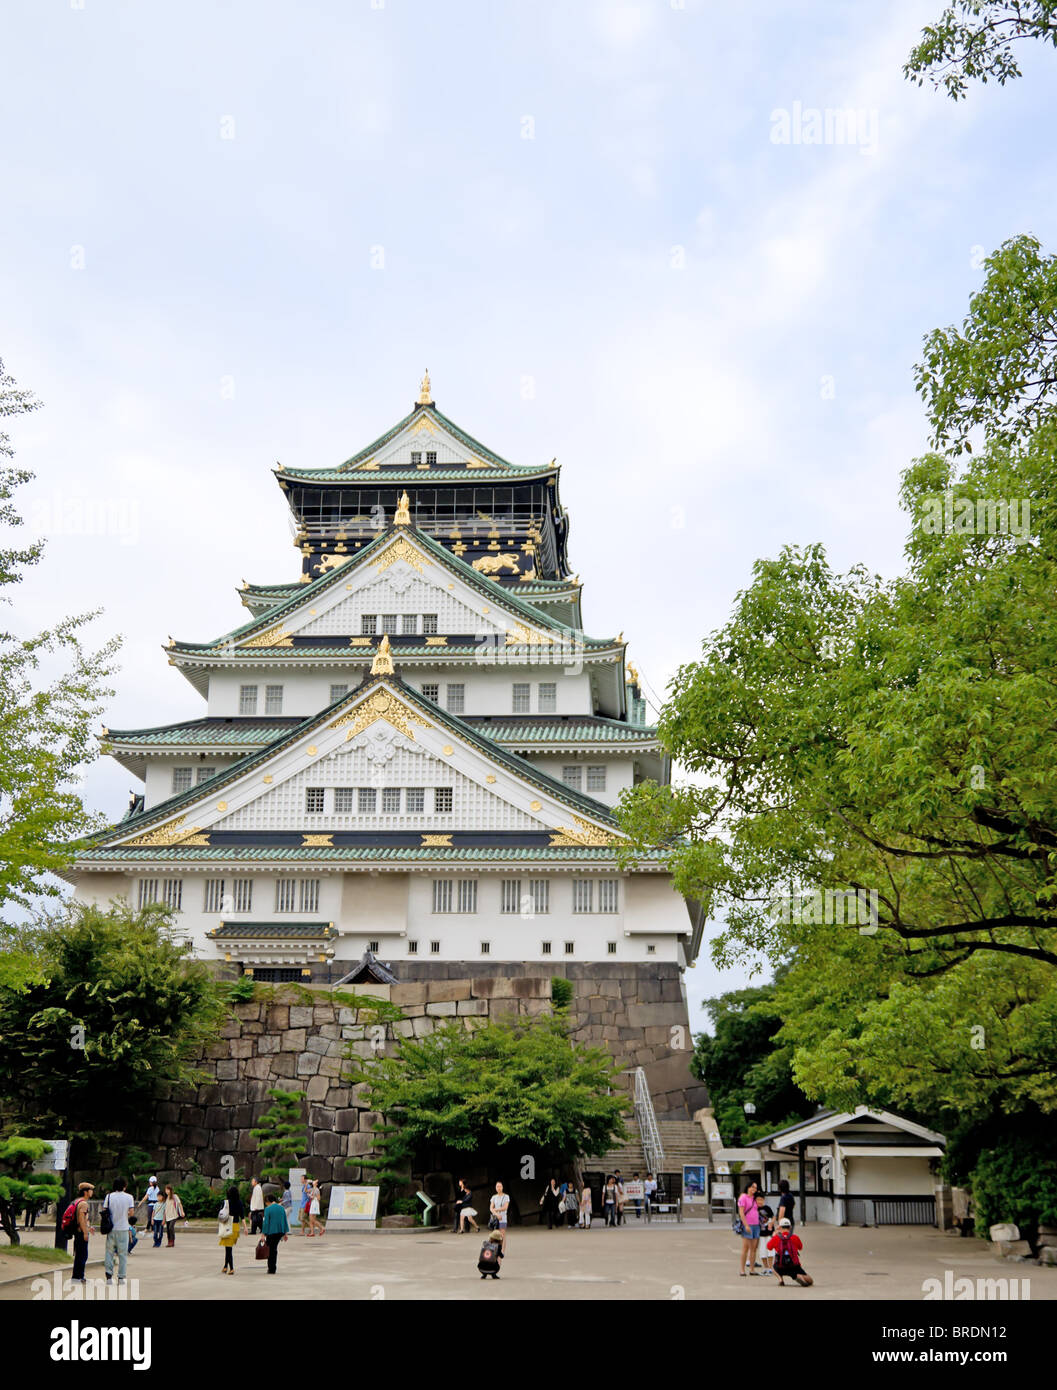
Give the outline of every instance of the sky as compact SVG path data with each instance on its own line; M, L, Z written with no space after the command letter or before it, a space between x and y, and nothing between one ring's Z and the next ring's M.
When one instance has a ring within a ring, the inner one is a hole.
M789 544L823 543L834 565L899 573L905 527L896 499L900 471L928 445L912 373L925 332L963 318L988 251L1025 231L1053 246L1057 201L1051 103L1056 57L1024 48L1022 82L973 88L962 103L903 79L901 64L943 0L744 0L733 7L697 0L327 0L295 4L240 0L161 6L112 0L7 0L3 22L0 260L0 356L46 408L11 424L18 462L36 475L18 496L30 530L48 537L46 557L19 590L16 623L28 633L72 611L102 609L91 632L123 635L122 666L104 723L127 728L200 716L203 704L161 652L168 635L203 642L242 622L239 582L280 583L299 572L289 515L270 468L334 466L407 414L427 366L438 408L502 456L532 466L557 458L589 634L624 633L655 702L750 581L753 562ZM113 816L126 808L130 776L104 759L84 779L88 804ZM704 952L686 982L695 1028L703 998L745 982L756 962L719 974Z

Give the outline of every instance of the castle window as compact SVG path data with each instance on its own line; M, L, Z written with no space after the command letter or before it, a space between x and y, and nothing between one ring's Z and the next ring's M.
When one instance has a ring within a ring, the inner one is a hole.
M446 707L449 713L462 714L465 710L465 684L447 684L446 689Z
M581 766L577 765L567 765L562 767L562 780L565 786L578 791L582 789L582 776L583 770Z
M617 951L617 942L611 941L607 943L607 954L612 955L616 955Z
M590 913L593 909L593 879L573 879L573 902L572 909L574 913Z
M248 878L233 879L233 911L237 913L252 911L253 880Z
M209 878L204 881L204 898L203 911L207 913L220 913L223 909L225 882L224 878Z
M163 900L166 907L174 912L182 912L182 890L183 882L182 878L168 878L163 881Z
M529 683L513 683L513 695L512 712L516 714L521 713L528 713L530 709L530 697L531 687Z
M549 941L545 941L541 943L541 953L544 955L550 955L552 952L552 943Z
M240 685L239 702L239 716L253 716L257 715L258 689L256 684Z
M193 769L189 768L174 768L172 775L172 791L174 795L181 793L190 789L192 785L193 773Z
M426 451L426 464L430 467L435 467L437 462L437 451Z
M648 954L656 954L656 945L653 943L648 943L646 949Z
M334 813L352 813L355 809L355 788L339 787L334 790Z
M293 878L280 878L276 880L275 909L277 913L295 912L297 889L297 880Z
M283 684L268 684L265 688L265 715L278 715L282 713L283 701Z
M552 682L538 684L538 712L543 713L556 713L556 698L557 684Z
M516 879L502 879L501 884L501 914L516 914L520 912L520 894L521 880Z
M299 912L319 912L320 881L317 877L300 880L299 889Z
M361 635L374 635L377 631L377 614L361 614Z
M368 941L368 950L373 954L377 954L380 949L380 942L376 940Z
M437 940L431 940L430 945L430 954L439 954L441 949L441 943Z
M438 615L435 613L422 614L423 620L423 626L422 630L424 635L436 635L438 630Z
M411 451L411 464L416 467L420 465L422 460L421 451Z
M477 893L478 883L476 879L470 878L459 878L458 883L458 912L468 914L477 912Z
M150 905L159 902L159 881L155 878L150 879L143 879L139 880L138 899L138 906L141 910Z
M216 772L215 766L201 766L196 769L196 783L200 784L215 776Z
M381 621L382 632L394 635L398 632L398 614L382 614Z
M424 683L422 688L423 697L437 704L439 700L439 684L433 683Z
M330 684L330 703L332 704L346 695L348 691L348 684Z
M599 895L598 911L604 913L616 913L619 909L619 880L614 878L599 879Z
M449 878L433 880L433 910L435 914L452 912L453 888L453 880Z
M606 778L607 770L604 766L587 766L586 786L589 792L594 791L604 792L606 788Z
M310 787L305 790L305 814L322 814L324 810L325 789Z
M435 788L434 809L436 813L450 813L453 808L453 790L450 788Z
M418 940L408 940L407 947L408 954L418 954Z
M425 788L406 788L406 811L409 813L422 813L424 810Z
M532 910L535 915L549 914L549 879L531 879L530 884L530 891L532 903Z
M362 787L358 789L358 809L360 813L372 813L376 812L377 794L375 788L364 788Z
M480 954L485 955L490 953L490 941L482 941L480 944Z
M570 955L575 953L575 943L572 941L564 941L564 950L565 954Z
M396 814L400 812L401 808L401 788L384 788L382 791L382 812L386 814Z
M417 623L418 619L416 614L403 614L401 621L401 629L402 635L413 635L417 633Z

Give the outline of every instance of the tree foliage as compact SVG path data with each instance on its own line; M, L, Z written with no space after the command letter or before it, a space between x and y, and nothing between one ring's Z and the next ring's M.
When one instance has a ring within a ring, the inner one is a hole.
M112 673L118 642L112 641L94 653L82 646L80 630L97 615L87 613L65 619L38 634L22 638L0 627L0 911L8 903L27 907L35 897L59 892L49 876L70 863L78 841L102 821L88 812L74 786L80 768L98 753L90 727L101 712L103 698L112 693L105 683ZM0 432L0 526L19 528L23 522L10 498L33 475L6 463L14 453L8 433ZM21 581L25 569L41 560L42 544L38 542L0 549L0 591ZM19 388L0 362L0 418L22 415L40 407L32 393ZM16 981L19 959L9 959L0 980ZM64 666L59 674L42 679L43 667Z
M547 1014L534 1017L493 1020L468 1027L456 1019L422 1038L400 1037L394 1056L357 1060L354 1080L369 1083L371 1104L387 1118L379 1143L393 1172L426 1148L489 1152L510 1142L532 1146L549 1158L604 1152L614 1138L623 1138L623 1095L611 1092L618 1069L605 1051L573 1044L560 1017Z
M289 1167L297 1166L307 1150L307 1136L304 1113L305 1092L301 1090L291 1091L274 1088L268 1090L267 1095L273 1102L271 1108L261 1116L257 1127L251 1130L251 1134L258 1139L261 1159L261 1177L279 1181L285 1180Z
M17 1228L17 1217L20 1210L30 1203L58 1201L63 1190L59 1176L52 1172L35 1173L32 1165L48 1151L49 1146L45 1141L16 1136L0 1138L0 1225L13 1245L21 1244Z
M170 940L168 913L156 906L136 913L120 903L107 911L95 905L75 904L24 933L44 977L20 990L0 986L0 1102L6 1115L36 1129L74 1136L118 1135L160 1091L195 1079L194 1058L214 1037L225 1010L207 967L188 959L187 948Z
M1032 38L1057 47L1057 0L956 0L944 10L936 24L926 27L903 69L905 76L921 85L928 78L935 88L942 88L955 100L964 97L969 81L978 80L984 83L993 78L1001 85L1022 75L1014 55L1014 46Z

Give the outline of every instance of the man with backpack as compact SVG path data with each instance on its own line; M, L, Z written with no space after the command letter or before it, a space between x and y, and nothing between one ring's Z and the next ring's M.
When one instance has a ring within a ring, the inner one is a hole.
M127 1191L126 1179L119 1177L114 1180L113 1188L106 1198L100 1214L100 1232L106 1235L104 1262L106 1279L108 1283L112 1280L115 1254L118 1260L118 1284L125 1283L131 1231L130 1216L135 1207L135 1200Z
M778 1231L767 1243L767 1248L775 1252L774 1271L778 1278L779 1286L784 1286L784 1276L793 1278L797 1283L805 1287L811 1286L813 1281L800 1264L799 1255L803 1247L800 1237L792 1233L790 1219L782 1218L778 1224Z
M68 1237L72 1236L74 1243L74 1260L71 1281L76 1283L85 1284L85 1270L88 1254L88 1246L91 1229L88 1219L89 1203L94 1191L94 1185L88 1181L79 1184L77 1199L69 1204L62 1218L61 1227L62 1234Z

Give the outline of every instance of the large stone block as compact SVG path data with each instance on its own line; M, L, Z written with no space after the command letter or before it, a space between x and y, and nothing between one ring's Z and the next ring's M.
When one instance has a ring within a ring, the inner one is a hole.
M334 1025L336 1021L336 1009L331 1003L317 1004L313 1007L312 1024L318 1029L330 1025Z
M307 1035L305 1028L292 1028L283 1032L281 1036L281 1046L284 1051L297 1052L304 1051Z
M333 1086L328 1089L325 1099L325 1105L339 1110L348 1107L351 1103L351 1088L347 1086Z
M271 1055L279 1052L281 1045L280 1039L277 1035L271 1034L262 1034L257 1040L256 1044L258 1054L262 1056L267 1055Z
M248 1103L243 1103L232 1108L230 1125L237 1130L246 1128L254 1123L253 1114L253 1106Z
M1018 1227L1011 1223L999 1223L989 1227L989 1237L994 1243L1016 1241L1020 1234Z
M255 1037L261 1035L264 1031L264 1025L259 1022L253 1021L242 1024L242 1033L244 1037Z
M428 984L422 980L417 982L400 982L391 986L391 1003L402 1006L409 1004L424 1004L428 996Z
M243 1076L256 1080L267 1080L273 1076L275 1057L265 1057L253 1058L243 1064Z
M241 1036L241 1024L237 1021L228 1021L217 1030L217 1036L224 1039L235 1039Z
M239 1131L237 1135L236 1148L236 1152L247 1154L259 1151L259 1141L248 1129Z
M309 1036L306 1043L306 1050L324 1057L327 1053L329 1045L329 1040L319 1035Z
M410 1037L414 1035L414 1025L417 1020L405 1019L394 1022L393 1027L394 1033L402 1037ZM364 1056L370 1055L370 1043L353 1044L353 1050L357 1055ZM362 1051L363 1046L368 1048L367 1052Z
M341 1026L337 1023L330 1023L328 1022L320 1026L318 1032L320 1037L325 1039L332 1040L341 1038Z
M288 1006L272 1005L267 1010L265 1021L269 1030L276 1033L286 1031L290 1026Z
M318 1075L335 1080L343 1075L345 1068L345 1060L340 1057L325 1057L320 1060Z
M254 1041L248 1038L239 1038L231 1041L230 1046L230 1056L237 1059L247 1059L254 1055L255 1050Z
M212 1140L213 1147L221 1153L234 1152L237 1141L237 1133L232 1130L221 1130L213 1133Z
M345 1139L346 1145L346 1153L351 1156L367 1154L371 1152L378 1140L378 1136L361 1130L347 1134Z
M428 1035L432 1033L436 1025L433 1017L424 1017L408 1020L414 1036L420 1038Z
M489 1011L489 1004L487 1000L467 998L457 1001L457 1014L461 1016L487 1016Z
M245 1098L244 1086L235 1081L228 1080L221 1086L219 1100L222 1105L230 1106L242 1102Z
M314 1105L309 1108L308 1117L308 1125L314 1129L334 1129L337 1116L335 1111L319 1105Z
M224 1106L210 1106L205 1111L204 1120L206 1127L213 1130L227 1128L232 1124L232 1108Z
M512 982L513 997L521 999L550 999L551 993L550 977L526 976L515 978Z
M296 1075L301 1076L315 1076L319 1070L320 1058L316 1054L306 1051L299 1054L296 1060Z
M292 1078L295 1073L295 1057L289 1053L280 1052L271 1059L271 1068L274 1075L278 1078Z
M290 1029L309 1028L314 1024L314 1012L312 1006L290 1006Z
M1018 1259L1025 1257L1030 1257L1032 1253L1030 1244L1025 1238L1015 1240L1002 1240L994 1242L997 1251L1003 1258Z
M427 1016L443 1017L454 1016L456 1015L457 1006L455 1001L439 1001L426 1004L426 1012Z
M341 1036L344 1041L352 1041L363 1040L365 1033L364 1025L343 1025L341 1029Z
M321 1102L324 1098L331 1083L331 1079L323 1075L315 1075L310 1077L303 1087L306 1093L306 1099L310 1104Z
M358 1131L360 1112L354 1109L343 1109L337 1113L334 1127L337 1132L345 1134Z
M628 1020L629 1025L642 1027L662 1025L667 1026L679 1021L670 1005L658 1003L642 1004L630 1003L627 1008Z
M329 1157L333 1157L343 1152L345 1139L341 1135L329 1130L318 1130L311 1135L313 1153Z
M333 1167L334 1181L343 1184L360 1184L362 1169L359 1165L345 1161L335 1160Z
M233 1081L237 1079L239 1074L239 1068L237 1060L232 1059L218 1061L217 1066L217 1076L219 1081Z
M182 1127L171 1125L162 1126L160 1137L160 1143L167 1148L182 1143L184 1136L184 1131Z

